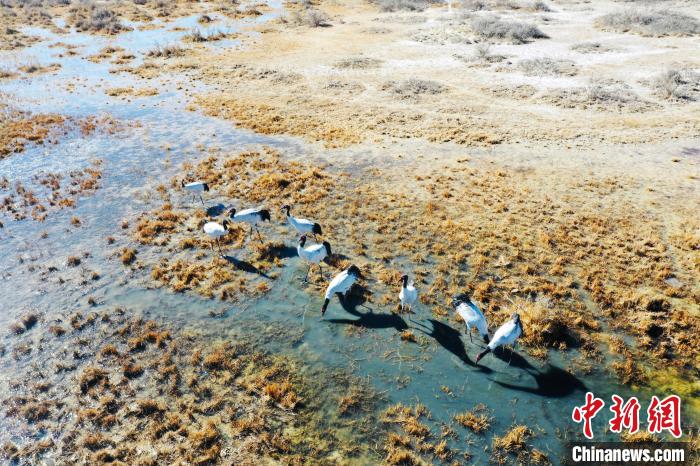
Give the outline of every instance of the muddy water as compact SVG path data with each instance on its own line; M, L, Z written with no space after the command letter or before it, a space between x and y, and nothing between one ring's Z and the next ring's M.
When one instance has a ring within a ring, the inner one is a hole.
M553 356L546 366L519 353L488 356L479 367L472 361L483 345L477 339L472 342L463 331L433 318L421 305L412 316L397 316L385 307L333 302L324 320L320 318L321 291L300 283L306 268L293 254L294 238L289 236L290 256L270 293L260 300L232 305L151 288L141 272L126 271L115 254L129 242L127 233L120 230L121 220L155 207L161 201L143 193L172 177L183 160L195 161L213 147L231 150L264 143L278 148L284 155L298 157L305 153L304 144L291 138L263 137L185 109L187 96L172 76L158 96L123 99L108 97L104 87L144 86L127 74L109 74L110 63L93 63L83 58L108 45L119 45L138 56L155 45L175 42L188 31L172 31L178 27L192 28L196 23L196 16L168 23L163 29L127 32L115 38L97 38L74 33L58 36L46 31L30 31L49 39L4 59L43 64L61 62L61 69L57 73L1 83L0 89L31 111L60 113L79 117L106 114L130 125L114 134L98 133L85 137L76 132L63 137L58 144L28 149L25 153L0 161L0 177L27 182L35 175L47 172L63 173L88 166L94 158L102 160L103 177L98 192L80 199L76 208L51 213L45 222L2 220L6 227L0 230L0 295L3 299L0 328L4 328L28 307L37 308L50 318L52 310L86 308L87 296L93 297L99 306L123 306L135 313L162 318L175 327L205 328L212 338L234 340L242 336L255 339L263 349L302 358L309 367L337 367L363 378L383 397L378 410L390 403L425 404L433 414L429 423L436 434L457 413L484 402L493 412L494 422L486 436L474 436L457 427L458 436L450 441L452 447L469 451L477 464L487 464L489 455L484 449L494 435L502 435L512 424L527 424L537 435L530 443L550 456L556 465L564 440L575 437L569 417L573 406L581 403L586 389L607 400L610 394L627 392L597 372L580 379L564 370L576 352ZM59 49L48 46L58 41L78 46L79 56L56 58ZM418 337L418 343L400 341L399 332L410 328ZM67 268L64 260L71 254L85 257L79 267ZM81 276L96 269L102 278L84 283ZM596 419L596 432L603 433L605 415ZM77 92L68 92L66 82L80 82ZM236 32L241 24L229 23L218 27ZM78 229L69 224L72 216L80 217L82 224ZM2 359L3 371L13 370L10 358ZM209 312L225 310L223 318L211 319ZM235 42L227 41L207 46L216 47L236 46ZM59 270L53 274L39 273L52 265ZM116 244L107 245L106 237L115 236ZM328 152L329 160L343 155Z

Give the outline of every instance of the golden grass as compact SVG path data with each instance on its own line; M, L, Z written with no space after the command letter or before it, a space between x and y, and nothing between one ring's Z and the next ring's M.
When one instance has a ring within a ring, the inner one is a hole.
M286 134L303 137L312 141L322 142L329 148L345 147L358 143L363 139L358 131L352 131L332 120L318 118L324 111L290 112L285 108L262 103L255 101L218 95L209 97L201 97L195 100L195 105L203 109L207 115L233 120L240 126L255 131L256 133L272 135L277 134Z
M11 186L7 178L0 178L0 189L6 190L7 194L0 202L0 212L4 212L12 216L16 220L21 220L30 217L38 221L43 221L51 211L74 207L78 198L94 193L99 187L99 180L101 179L100 160L93 160L92 166L79 170L74 170L65 175L54 173L41 174L35 177L26 185L21 182L16 182ZM70 219L72 225L78 227L82 223L78 217L74 217Z
M131 264L135 261L136 257L136 250L132 248L124 248L122 251L120 259L121 259L122 264L126 265L130 265Z
M0 159L7 157L14 153L19 153L23 152L29 143L41 145L48 139L51 133L56 131L64 126L66 119L62 116L54 114L40 114L32 115L17 112L8 114L3 111L0 115Z
M517 453L527 448L527 442L533 435L532 431L527 427L523 425L515 425L508 430L503 436L494 436L492 443L493 449L500 449L510 453Z
M48 453L54 460L91 464L104 461L140 464L154 459L142 446L149 443L158 453L158 462L170 464L207 464L231 461L235 464L299 464L301 451L306 460L316 464L328 464L339 454L349 458L359 455L372 455L362 433L346 435L360 420L354 408L338 412L335 400L321 401L328 389L337 390L329 375L317 374L323 382L303 378L295 360L255 352L248 343L211 345L211 339L179 329L167 330L154 322L137 319L130 311L117 309L66 316L65 320L73 324L76 333L67 335L65 340L49 339L32 350L31 357L47 362L52 371L38 375L28 366L9 376L14 391L2 397L3 414L22 421L27 431L47 433L55 443L37 443L33 434L2 447L19 462L38 462ZM66 346L80 349L86 356L71 361L72 367L58 363L52 356ZM53 378L54 365L67 373ZM39 320L34 325L45 331L50 327ZM26 384L30 372L35 383ZM225 461L221 454L225 448L228 453ZM118 351L122 348L131 348L133 352ZM90 325L96 321L106 325ZM63 449L70 443L70 451Z
M454 420L466 428L478 434L482 434L488 431L490 427L492 419L489 415L486 407L482 404L476 406L473 410L463 412L454 416Z

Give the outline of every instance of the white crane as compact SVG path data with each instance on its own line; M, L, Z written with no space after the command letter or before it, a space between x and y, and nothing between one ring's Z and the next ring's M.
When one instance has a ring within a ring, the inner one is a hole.
M269 210L262 208L253 208L247 209L237 212L235 208L231 208L229 212L229 217L231 221L236 222L246 223L251 225L251 229L249 235L252 235L253 229L258 233L259 239L262 245L263 242L258 229L257 224L263 221L270 221L271 218Z
M413 303L417 300L418 294L413 282L408 283L408 275L402 275L402 287L399 296L401 303L401 311L403 312L407 306L411 311Z
M487 320L482 312L466 293L455 296L452 301L452 304L456 311L465 322L470 339L473 342L471 328L475 327L482 336L485 342L489 344L488 325Z
M307 219L293 217L290 213L291 207L290 205L284 205L281 209L286 213L287 221L298 233L303 234L313 234L315 239L317 234L322 236L322 230L320 224L319 224Z
M216 222L207 222L203 227L204 232L212 239L211 247L213 252L213 240L215 239L217 243L219 250L220 255L223 256L220 245L220 238L228 233L230 221L224 220L222 225Z
M193 194L193 201L195 196L199 195L200 200L204 206L203 199L201 193L209 191L209 185L205 182L198 181L187 183L182 179L181 184L182 188L189 192Z
M518 313L514 313L509 321L500 326L494 334L486 349L477 355L476 362L478 363L480 359L490 352L494 351L497 347L507 345L514 345L517 339L523 334L523 330L519 314Z
M307 238L306 235L302 235L299 240L297 250L299 257L310 263L304 280L306 283L312 263L318 264L322 278L323 278L323 273L321 263L326 257L330 257L332 253L330 244L326 241L321 244L313 244L305 247Z
M340 293L345 296L348 291L360 276L360 271L358 267L352 264L351 266L334 277L328 286L325 295L325 299L322 308L322 315L324 315L330 300L333 294Z

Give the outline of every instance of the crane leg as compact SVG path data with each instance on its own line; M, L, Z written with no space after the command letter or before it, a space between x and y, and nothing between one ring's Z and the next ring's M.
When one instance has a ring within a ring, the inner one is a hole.
M220 244L220 240L217 236L217 243L220 255L221 256L223 257L223 255Z
M473 343L473 339L472 335L471 328L468 328L468 332L470 337L470 343Z
M305 282L303 283L306 283L308 278L309 273L311 266L310 264L309 267L308 266L307 271L303 281Z
M202 196L200 195L199 197L201 202L204 207L206 205L204 204Z
M319 262L318 266L319 265L320 274L322 279L324 279L325 278L323 272L321 264Z
M255 228L255 229L258 235L260 243L263 245L264 245L264 244L261 237L260 233L256 225Z
M508 364L509 367L511 363L514 350L514 347L512 347L510 351L510 356Z

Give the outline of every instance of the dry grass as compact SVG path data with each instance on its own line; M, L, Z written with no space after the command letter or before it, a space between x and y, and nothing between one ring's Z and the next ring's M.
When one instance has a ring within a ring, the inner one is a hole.
M123 265L129 265L131 264L135 261L136 257L136 250L132 248L124 248L122 251L120 259Z
M352 58L348 58L337 61L333 66L339 69L363 69L378 68L382 63L382 61L374 58L364 57L354 57Z
M686 14L669 10L654 9L631 8L602 16L596 20L596 25L602 29L618 32L628 32L651 37L676 36L693 36L700 33L700 22L695 18Z
M508 430L503 436L494 436L492 443L492 447L497 450L503 450L509 453L517 453L527 448L527 442L533 435L532 431L527 427L523 425L515 425Z
M659 96L665 99L672 99L682 101L696 101L700 96L700 74L691 69L672 69L664 72L657 76L653 81L653 88Z
M22 112L4 111L0 111L0 159L10 156L11 154L23 152L28 143L40 145L45 143L51 134L64 127L66 119L60 115L50 114L40 114L32 115ZM4 110L1 105L0 110Z
M116 87L105 89L105 93L110 96L115 96L113 97L121 96L148 97L158 95L158 89L151 87L138 88L128 87Z
M539 58L526 59L518 62L518 68L522 70L525 75L532 76L541 76L545 75L562 76L573 76L577 74L576 64L571 60L555 59L544 57Z
M72 8L68 20L68 24L74 26L78 31L96 33L115 34L132 29L124 25L119 21L118 16L113 10L94 4L88 4L86 3Z
M424 405L417 404L412 408L400 403L391 406L386 409L382 417L383 422L400 428L405 434L389 433L385 439L384 450L386 452L385 463L403 465L407 464L418 465L433 464L437 461L445 463L454 457L455 452L449 449L445 440L434 440L432 432L421 420L430 418L431 414Z
M489 414L485 405L479 404L472 410L463 412L454 416L454 420L466 428L477 434L482 434L486 432L490 429L492 418Z
M627 112L631 113L652 111L661 108L658 104L645 100L632 90L630 86L624 83L604 81L593 81L587 86L552 90L541 98L545 102L565 108L575 108L605 112Z
M376 3L380 10L384 12L411 11L418 12L423 11L429 6L429 1L425 0L377 0Z
M361 141L362 137L358 132L348 130L340 123L319 117L321 113L318 108L313 111L289 115L284 108L269 104L261 103L257 100L218 96L195 98L195 104L202 107L206 114L217 117L236 121L237 125L252 130L257 133L270 135L279 134L288 134L323 143L330 148L346 147Z
M474 16L470 22L470 26L474 33L481 38L493 40L508 41L518 44L526 43L534 39L545 39L549 37L544 33L535 25L526 23L509 21L503 20L495 16Z
M157 461L169 464L210 464L230 461L234 464L298 463L302 451L305 460L316 464L332 462L333 455L341 454L347 458L372 454L362 435L339 438L332 432L348 429L358 422L354 408L344 410L342 421L330 402L331 410L319 408L328 388L338 390L331 378L319 373L321 384L301 378L296 361L259 354L240 341L235 346L227 344L210 349L211 337L194 336L187 331L165 329L152 321L144 322L125 309L113 309L89 315L92 322L98 321L105 325L87 326L85 316L75 315L61 318L76 323L76 331L64 341L49 339L31 353L31 357L42 360L49 371L40 375L28 367L8 376L16 389L2 397L3 415L22 422L29 436L23 439L13 438L0 454L8 454L17 462L38 463L50 456L54 461L87 464L109 462L146 463L154 458L142 445L148 444L158 451ZM84 356L71 361L72 367L64 364L64 346L79 349ZM141 342L141 351L121 356L118 349L128 347L130 339ZM53 442L40 444L35 438L40 432L49 435ZM65 375L57 378L52 375L59 366ZM213 359L222 360L211 370ZM208 351L202 359L192 356ZM34 382L26 384L30 373ZM97 360L90 354L100 354Z
M3 196L0 200L0 213L7 213L16 220L22 220L29 217L42 222L51 211L74 207L78 198L98 190L101 176L100 160L93 160L92 165L81 170L73 170L65 174L49 172L39 174L26 182L17 181L11 184L7 178L0 176L0 186ZM23 152L32 145L40 145L57 142L59 135L67 134L68 130L79 131L86 136L96 131L117 132L116 123L110 118L102 118L98 119L90 117L81 120L48 114L33 115L7 108L0 104L0 159Z
M329 26L329 16L324 12L314 8L308 7L304 7L304 8L292 11L291 13L286 16L282 17L282 21L287 24L294 26L303 26L315 28L316 27L320 27Z
M571 46L570 49L576 52L584 54L589 54L606 53L618 51L619 49L609 45L603 44L599 42L581 42L583 43L578 43Z
M218 30L210 30L203 32L198 28L194 28L192 32L184 36L182 40L186 42L200 43L209 42L214 42L222 40L230 37L230 35L222 31Z
M414 98L421 95L434 95L443 93L447 91L447 87L435 81L416 79L415 78L399 82L393 81L389 81L382 86L382 90L389 92L403 99L410 98Z
M161 46L159 45L151 49L146 53L146 56L152 58L165 58L180 57L185 54L186 50L178 45L173 44Z

